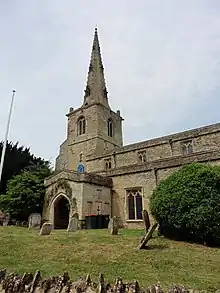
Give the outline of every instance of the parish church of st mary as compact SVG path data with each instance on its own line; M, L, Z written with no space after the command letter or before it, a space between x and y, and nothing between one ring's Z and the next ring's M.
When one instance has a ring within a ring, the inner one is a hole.
M84 221L86 216L98 214L102 215L117 216L121 226L131 228L141 227L143 225L142 214L143 209L149 210L149 198L160 180L165 178L184 164L192 162L197 162L215 164L220 164L220 123L215 124L174 134L123 146L122 120L120 110L114 111L109 105L108 97L97 29L96 28L94 36L86 86L82 103L78 109L70 108L67 117L67 133L66 138L60 146L59 154L56 160L56 165L54 174L45 180L46 191L43 215L43 221L50 221L55 228L66 228L70 217L77 216L80 221Z

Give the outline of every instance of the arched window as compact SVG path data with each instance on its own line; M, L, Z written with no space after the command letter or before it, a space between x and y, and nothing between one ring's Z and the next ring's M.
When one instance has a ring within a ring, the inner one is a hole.
M128 219L131 220L142 220L142 215L143 205L142 200L143 200L142 196L141 191L140 189L134 189L130 190L127 190L127 201L128 215Z
M140 163L145 163L146 161L146 151L141 151L139 152L138 153L138 158Z
M184 155L188 155L193 153L193 148L192 141L186 141L184 142L183 142L182 146L182 150Z
M132 193L129 193L128 198L128 218L131 219L135 219L135 206L134 197Z
M85 134L86 130L86 121L85 117L81 117L78 119L77 126L77 131L78 135L80 135Z
M113 137L113 123L111 119L108 119L108 136Z
M112 168L111 158L107 158L106 160L105 158L105 169L108 170Z

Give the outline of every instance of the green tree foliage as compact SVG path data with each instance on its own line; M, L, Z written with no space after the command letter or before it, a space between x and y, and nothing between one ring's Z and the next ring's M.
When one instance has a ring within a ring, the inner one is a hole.
M18 220L27 220L30 214L34 212L42 213L43 206L44 200L45 189L44 184L44 178L50 175L51 171L47 166L42 167L33 167L29 170L25 170L8 181L6 195L0 195L0 208L5 212L9 212L12 217Z
M29 168L32 168L38 166L49 166L49 162L43 160L43 159L35 157L32 153L31 155L29 148L25 148L24 146L18 146L18 143L13 144L12 142L8 142L7 145L4 164L3 168L2 179L0 185L0 194L5 194L7 182L15 175L19 174L22 170ZM2 153L3 144L4 143L0 142L0 157Z
M198 163L194 163L185 166L172 174L166 179L160 182L152 195L150 202L150 207L152 214L158 222L160 227L160 231L164 236L178 240L186 240L201 243L205 243L210 246L215 245L220 246L220 166L203 165Z

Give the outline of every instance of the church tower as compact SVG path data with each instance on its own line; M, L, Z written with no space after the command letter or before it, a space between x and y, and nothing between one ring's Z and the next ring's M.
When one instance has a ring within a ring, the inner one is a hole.
M95 155L101 155L106 151L123 146L122 125L122 118L119 110L116 112L112 111L109 105L108 98L108 93L104 76L104 69L101 54L97 29L95 29L91 56L88 73L87 82L85 90L83 102L80 108L76 109L71 108L67 115L68 121L67 140L61 145L60 154L65 152L66 156L61 156L66 159L65 169L77 171L77 167L81 162L85 167L86 172L86 160Z

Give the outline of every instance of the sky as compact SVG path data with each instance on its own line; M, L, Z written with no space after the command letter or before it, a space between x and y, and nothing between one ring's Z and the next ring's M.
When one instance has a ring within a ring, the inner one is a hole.
M66 139L67 114L70 107L76 108L81 106L85 87L94 32L94 28L98 26L99 36L107 86L109 94L109 102L113 110L120 109L123 119L124 144L127 144L219 122L220 112L220 0L119 0L104 1L100 0L17 0L0 1L0 141L4 138L12 90L16 89L16 93L8 139L30 148L31 152L53 162L59 151L59 145Z

